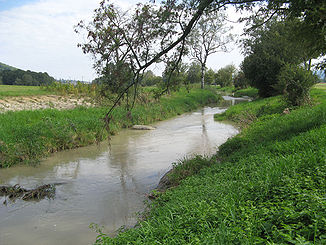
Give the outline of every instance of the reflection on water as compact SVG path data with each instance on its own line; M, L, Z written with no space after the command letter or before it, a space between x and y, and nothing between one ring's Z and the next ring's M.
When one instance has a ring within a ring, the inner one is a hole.
M214 122L213 115L225 110L217 108L206 108L196 112L187 114L156 124L157 129L152 131L141 131L125 130L111 139L110 148L106 141L100 144L59 153L53 155L36 168L23 166L0 170L0 185L10 185L19 184L26 188L32 188L39 185L59 182L64 184L56 186L56 198L52 200L43 200L39 202L26 202L19 200L6 206L2 204L4 198L0 199L0 244L92 244L97 234L87 227L93 222L103 227L104 232L112 234L122 225L132 225L136 222L135 214L143 209L144 205L145 195L158 184L159 180L170 167L172 162L194 154L210 155L216 151L218 146L238 132L230 125Z
M222 96L224 100L223 102L222 100L222 104L221 106L229 107L230 106L244 102L249 101L251 101L251 98L247 96L239 97L226 96Z

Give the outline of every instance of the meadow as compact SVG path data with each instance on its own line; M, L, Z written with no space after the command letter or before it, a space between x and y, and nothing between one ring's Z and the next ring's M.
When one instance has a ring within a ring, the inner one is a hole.
M15 96L25 96L44 95L53 94L53 92L44 90L42 87L38 86L25 86L5 85L0 85L0 99L3 99L4 97Z
M205 105L218 102L221 98L214 91L210 90L193 89L189 93L184 89L169 96L164 96L157 100L146 101L139 100L131 112L131 114L123 105L115 109L108 130L104 130L104 122L103 118L109 107L79 107L69 110L48 109L31 111L24 111L8 112L0 114L0 168L9 167L15 164L37 164L41 159L54 152L89 145L103 140L107 138L109 134L113 135L123 128L127 128L135 124L148 124L184 113Z
M215 117L220 120L232 120L242 126L242 132L222 145L216 155L210 158L198 157L174 164L174 171L170 176L172 183L169 189L163 193L154 192L157 197L149 206L149 210L134 229L119 233L114 239L100 232L95 244L326 244L326 97L325 90L315 88L311 91L312 105L296 108L289 108L289 113L282 113L287 106L279 96L236 105L227 110L224 114Z

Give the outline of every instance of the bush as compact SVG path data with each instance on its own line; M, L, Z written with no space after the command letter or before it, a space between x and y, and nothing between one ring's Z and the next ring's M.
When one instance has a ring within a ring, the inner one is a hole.
M307 71L302 67L294 65L285 65L281 70L278 79L278 84L276 85L279 91L282 92L286 100L290 105L295 106L299 106L308 103L310 100L309 91L312 86L317 83L318 79L311 71Z

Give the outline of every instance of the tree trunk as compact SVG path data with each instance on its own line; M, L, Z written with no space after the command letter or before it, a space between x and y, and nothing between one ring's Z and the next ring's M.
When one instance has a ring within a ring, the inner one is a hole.
M311 69L311 61L313 60L309 59L308 67L308 71L312 70Z
M205 84L204 77L205 73L204 75L205 71L205 66L206 65L202 64L201 69L201 89L204 89Z

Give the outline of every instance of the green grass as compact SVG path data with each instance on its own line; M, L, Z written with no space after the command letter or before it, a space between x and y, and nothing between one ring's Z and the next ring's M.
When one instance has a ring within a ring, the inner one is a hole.
M233 86L231 87L221 87L217 88L217 91L222 94L224 95L224 94L228 95L233 93L235 89L235 87Z
M282 99L280 95L276 97L272 97L265 99L260 99L250 102L244 102L231 107L223 113L214 115L214 119L221 121L227 120L235 122L238 126L243 127L247 126L258 118L260 117L267 116L275 114L279 114L283 112L286 107L286 103Z
M234 94L233 96L237 97L248 96L253 98L257 98L258 96L258 89L251 87L245 88L247 89L237 89L233 86L231 87L217 87L216 89L218 92L219 93L227 95L231 95Z
M221 114L217 114L214 116L216 120L223 121L231 121L235 122L238 126L243 127L247 127L251 123L257 119L261 117L267 119L275 114L282 114L285 109L289 107L281 96L277 96L275 97L271 97L264 99L257 99L251 102L244 102L231 107L228 110ZM312 105L316 105L326 101L326 91L318 88L313 88L310 93L311 95ZM293 107L288 109L293 110L297 108Z
M15 164L31 164L36 163L42 158L53 152L88 145L103 139L107 136L106 131L102 134L103 130L103 118L108 108L87 108L81 107L70 110L62 110L50 109L34 111L27 111L7 112L0 115L0 167L9 167ZM174 116L197 108L210 103L215 103L221 98L212 91L208 90L195 89L188 93L182 88L181 91L167 97L161 97L160 102L141 104L137 104L133 110L131 116L127 116L127 111L122 107L116 109L113 114L113 118L110 124L110 133L115 134L122 128L128 127L134 124L148 124Z
M250 88L236 90L234 93L234 96L237 97L248 96L252 98L257 98L258 96L258 89L252 87L248 87Z
M319 89L326 90L326 83L319 83L314 86L314 87Z
M53 92L44 90L39 86L26 86L6 85L0 85L0 98L8 97L13 96L25 96L42 95L53 94Z
M256 101L250 104L239 104L230 118L236 118L235 115L248 111L258 117L250 125L239 134L222 145L218 153L210 159L198 158L190 161L191 171L187 165L187 161L183 164L177 164L177 168L183 168L177 172L177 180L180 185L161 194L152 204L146 220L141 221L137 227L119 234L114 239L102 234L98 235L97 244L326 244L326 100L316 89L312 93L316 105L312 107L293 108L289 114L278 113L282 110L282 102L279 97ZM193 172L191 176L183 173L189 171ZM235 110L232 106L229 110Z

